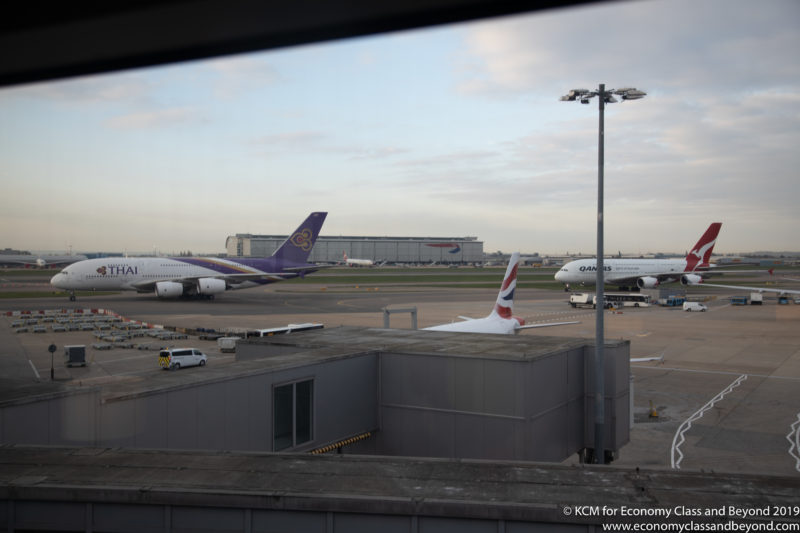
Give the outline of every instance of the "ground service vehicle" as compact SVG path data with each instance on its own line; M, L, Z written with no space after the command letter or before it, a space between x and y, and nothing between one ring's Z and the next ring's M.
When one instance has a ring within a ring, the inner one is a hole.
M604 298L605 302L616 307L624 306L629 307L648 307L650 302L650 295L633 292L623 292L621 293L605 293Z
M680 296L668 296L670 297L658 299L658 303L662 306L673 307L681 306L685 302L685 298Z
M172 349L160 350L159 357L159 365L166 370L177 370L182 367L195 366L205 366L208 357L198 349L187 348Z
M645 307L649 306L650 299L649 295L645 295L634 293L604 293L604 300L605 308L626 306L639 307ZM596 295L593 293L572 293L569 302L572 307L589 306L596 309Z
M707 310L707 305L697 302L683 302L683 310L693 312L695 311L704 312Z

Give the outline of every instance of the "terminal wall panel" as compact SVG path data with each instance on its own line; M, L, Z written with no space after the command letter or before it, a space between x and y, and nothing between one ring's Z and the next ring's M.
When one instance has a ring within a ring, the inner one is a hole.
M440 457L455 457L455 446L454 437L455 427L454 414L421 409L415 409L404 407L386 407L383 412L383 424L379 437L380 448L378 453L382 455L398 455Z
M410 517L406 516L395 516L383 514L379 515L375 515L344 513L338 513L334 515L333 524L333 531L337 533L373 533L377 532L384 533L408 533L412 531L411 526L412 522Z
M167 405L167 444L170 449L190 449L197 448L198 421L197 414L197 389L184 389L167 393L165 398Z
M8 407L2 409L3 435L3 444L50 444L50 410L48 402L36 402Z
M382 403L445 409L453 409L455 402L455 387L452 370L454 366L453 358L432 356L416 355L392 354L382 354L381 367L381 385Z
M485 361L480 359L473 359L459 358L454 360L453 368L454 372L455 402L454 408L459 411L482 412L486 409L485 400Z
M245 511L241 509L236 509L213 507L206 508L174 506L171 512L171 521L169 531L176 533L190 533L206 531L222 532L245 532Z
M568 419L569 407L565 404L545 413L540 414L532 422L527 425L527 436L528 448L530 456L525 458L531 460L560 462L581 448L569 449L569 423Z
M87 522L87 503L79 503L50 501L46 502L28 501L19 501L14 504L14 529L9 528L9 531L23 531L27 530L34 531L85 531Z
M524 396L522 392L524 388L524 363L498 360L484 360L484 372L485 388L484 393L485 412L492 414L510 416L524 416Z
M377 355L371 354L363 357L356 357L322 365L315 381L315 416L316 441L320 444L349 437L376 429L378 425L376 400L377 396Z
M197 416L202 422L198 424L196 448L210 450L221 450L226 449L226 435L222 429L226 427L226 383L202 386L198 389L197 400Z
M445 517L433 517L421 516L418 523L419 533L497 533L498 529L498 525L497 521L491 520L487 520Z
M98 447L135 447L138 430L135 423L136 419L136 406L134 401L112 401L100 405Z
M165 403L165 395L161 394L141 397L131 400L135 407L135 448L167 448L167 420L168 414Z
M528 369L530 386L527 390L527 414L534 419L560 406L564 406L568 401L569 386L568 381L568 359L562 354L537 359ZM581 388L581 396L583 391Z
M241 405L241 410L247 412L248 424L243 427L245 432L244 436L247 450L268 451L272 450L272 401L271 386L264 386L263 379L270 374L262 376L256 376L238 380L238 384L248 391L247 405Z
M491 460L506 460L514 458L523 458L524 456L518 455L517 438L518 427L521 421L507 418L479 416L460 414L456 417L454 438L455 444L455 458L471 458Z
M285 511L261 510L256 509L252 513L252 533L264 533L287 532L293 531L307 533L327 533L327 513L318 512Z
M250 424L271 424L271 416L259 421L251 420L251 414L248 409L251 385L247 383L244 387L241 379L224 382L225 391L224 396L224 405L225 411L224 422L222 426L225 438L224 449L231 450L244 450L267 451L271 450L271 445L267 442L262 442L260 446L249 439L249 430ZM261 387L268 387L268 384L261 383ZM271 404L265 408L271 412Z
M107 531L117 533L132 533L153 532L167 530L164 526L165 511L162 507L155 505L92 503L92 519L91 523L93 531Z
M50 402L50 445L84 445L94 442L95 432L95 406L97 402L97 394L92 393L88 394L78 394L62 397Z

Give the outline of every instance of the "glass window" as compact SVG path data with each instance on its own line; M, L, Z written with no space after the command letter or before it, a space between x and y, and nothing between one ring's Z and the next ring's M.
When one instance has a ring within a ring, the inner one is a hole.
M278 451L288 449L313 440L313 380L299 382L273 387L273 450Z
M292 447L293 443L292 426L292 410L293 384L274 387L273 400L274 452Z
M308 442L312 440L313 388L313 381L309 380L295 384L296 392L296 411L295 415L296 437L295 445L299 445Z

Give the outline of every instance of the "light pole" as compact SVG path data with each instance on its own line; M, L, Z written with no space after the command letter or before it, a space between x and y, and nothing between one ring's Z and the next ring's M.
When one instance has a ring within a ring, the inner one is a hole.
M589 104L592 97L599 96L598 176L597 242L596 283L595 389L595 409L594 462L603 465L605 461L604 426L605 411L604 406L604 379L605 375L604 354L604 311L605 307L604 296L603 226L604 210L604 109L606 103L614 103L618 101L613 95L619 96L624 100L634 100L643 98L647 93L633 88L627 88L606 90L604 84L600 84L598 91L590 91L586 89L573 89L559 99L563 101L579 101L583 104Z

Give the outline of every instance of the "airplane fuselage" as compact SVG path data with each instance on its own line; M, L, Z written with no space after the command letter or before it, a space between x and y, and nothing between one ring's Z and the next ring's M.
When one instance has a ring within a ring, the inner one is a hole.
M604 259L603 271L604 269L603 279L606 284L614 284L620 280L627 280L675 272L675 281L685 272L687 264L685 259L610 259ZM582 259L570 262L563 266L554 276L557 281L569 284L594 285L597 277L597 259L591 259Z
M516 318L505 319L495 315L486 318L467 320L425 328L425 330L434 331L463 332L474 333L505 334L516 334L521 324Z
M167 258L153 257L131 258L117 258L111 257L85 260L67 267L53 277L50 283L55 287L68 290L134 290L140 292L150 292L155 283L172 281L178 279L189 279L216 278L228 276L235 280L231 287L237 289L253 287L298 276L297 272L280 272L273 258L263 258L253 259L241 258L236 260L202 257L181 257ZM251 280L241 278L248 275L261 276L269 274L269 276Z

